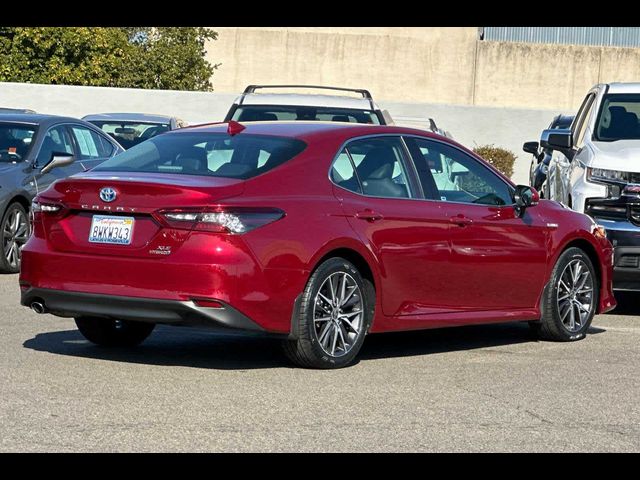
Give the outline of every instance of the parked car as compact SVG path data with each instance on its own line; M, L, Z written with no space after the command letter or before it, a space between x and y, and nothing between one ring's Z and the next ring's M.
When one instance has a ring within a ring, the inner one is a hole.
M363 89L352 89L339 87L294 85L249 85L245 90L233 103L225 118L225 122L233 120L238 122L259 121L285 121L289 120L326 121L386 125L394 123L386 109L382 111L373 100L370 91ZM309 90L332 91L334 95L303 93L257 93L256 91L265 89L288 90Z
M20 252L29 235L28 215L33 197L57 180L92 167L123 150L115 141L91 124L75 118L35 114L2 114L0 118L0 211L2 239L0 246L0 273L14 273L20 270Z
M301 367L339 368L353 361L368 333L497 322L528 321L544 338L566 341L584 338L594 314L615 307L610 281L612 248L601 229L588 217L546 200L539 203L537 193L530 186L517 186L471 151L447 138L418 129L330 122L260 122L243 124L231 123L186 128L158 136L107 161L90 171L55 183L34 201L34 233L23 249L21 303L37 312L73 318L84 337L99 345L135 345L146 339L156 324L198 325L266 333L282 338L286 354ZM439 175L436 158L450 165L448 179Z
M640 164L637 159L640 155L640 83L612 83L595 85L587 94L569 130L544 130L540 143L543 148L551 148L555 152L550 162L548 178L550 197L579 212L583 212L591 216L606 229L608 236L615 248L614 288L618 290L640 291Z
M161 115L155 115L139 113L104 113L87 115L82 120L92 123L114 138L123 148L128 149L156 135L187 126L187 122L176 117Z
M549 164L553 151L549 148L540 149L537 141L523 143L523 151L532 154L530 169L530 185L540 192L541 198L549 198L548 186L546 182ZM572 122L575 117L572 115L556 115L547 129L565 129L570 128Z
M33 110L29 109L21 109L4 107L0 107L0 114L6 114L27 113L37 113Z

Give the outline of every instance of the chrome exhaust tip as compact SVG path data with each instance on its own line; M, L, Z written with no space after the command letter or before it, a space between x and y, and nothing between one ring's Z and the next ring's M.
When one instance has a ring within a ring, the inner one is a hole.
M43 303L42 303L38 301L35 301L31 303L30 307L34 312L38 314L42 314L46 313L46 309Z

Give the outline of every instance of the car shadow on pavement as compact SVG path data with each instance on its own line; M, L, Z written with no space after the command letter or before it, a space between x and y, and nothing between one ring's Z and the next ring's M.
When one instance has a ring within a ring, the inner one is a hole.
M282 353L277 339L255 336L221 333L201 329L158 326L147 340L137 347L119 348L97 346L89 342L76 330L59 331L39 334L23 343L25 348L56 354L120 362L170 366L180 366L210 369L235 370L286 367L290 365Z
M541 341L525 322L467 326L405 332L387 333L368 337L360 354L361 359L369 359L433 354L438 353L506 346ZM589 335L604 333L605 329L590 326Z
M96 346L85 340L77 330L58 331L39 334L23 343L25 348L54 354L130 363L226 370L240 370L274 368L289 368L294 366L285 358L277 339L239 334L228 334L199 329L158 326L150 337L140 346L133 348L107 348ZM495 347L539 341L525 323L509 323L405 332L377 334L368 336L356 361L400 357L427 355L437 353ZM590 334L603 333L605 329L590 327Z

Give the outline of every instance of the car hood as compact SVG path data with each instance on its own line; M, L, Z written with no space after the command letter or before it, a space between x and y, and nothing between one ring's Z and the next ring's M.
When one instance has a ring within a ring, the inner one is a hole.
M591 144L594 154L593 160L589 166L591 167L631 172L640 172L640 140L620 140L612 142L594 142Z

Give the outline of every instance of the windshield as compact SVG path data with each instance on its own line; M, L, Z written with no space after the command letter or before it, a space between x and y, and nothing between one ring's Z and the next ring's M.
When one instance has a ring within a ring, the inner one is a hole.
M15 162L22 161L28 154L32 147L33 140L36 130L36 126L17 124L0 123L0 162Z
M227 134L194 132L158 136L113 157L92 170L97 171L142 172L198 175L246 179L259 175L280 165L302 152L307 144L296 139L245 134L231 136Z
M325 107L295 106L275 106L252 105L248 106L238 106L231 119L240 122L255 121L335 121L351 123L374 124L380 124L380 120L374 111Z
M123 148L128 149L150 138L170 130L170 123L148 123L120 121L92 121L90 122L102 129L106 133L116 140Z
M613 94L604 96L597 123L595 135L595 140L606 141L612 141L624 139L640 139L640 126L639 122L640 110L640 94Z

